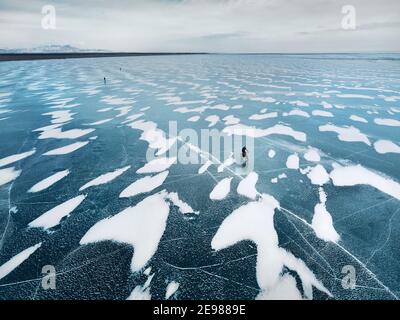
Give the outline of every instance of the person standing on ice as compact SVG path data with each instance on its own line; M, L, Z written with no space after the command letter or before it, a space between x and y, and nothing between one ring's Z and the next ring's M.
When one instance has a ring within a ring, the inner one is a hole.
M106 85L106 77L104 77L104 85Z
M242 157L243 161L242 165L244 168L247 164L248 158L248 151L245 145L242 149Z

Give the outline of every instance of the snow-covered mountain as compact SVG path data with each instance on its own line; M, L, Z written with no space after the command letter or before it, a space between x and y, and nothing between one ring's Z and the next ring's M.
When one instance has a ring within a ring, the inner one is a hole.
M44 46L40 46L31 48L22 48L0 49L0 53L69 53L90 52L112 52L108 50L96 49L83 49L79 48L69 45L42 45Z

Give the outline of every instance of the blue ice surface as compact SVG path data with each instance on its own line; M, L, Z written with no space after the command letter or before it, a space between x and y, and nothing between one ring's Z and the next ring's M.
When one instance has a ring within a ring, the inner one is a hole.
M78 242L95 223L143 200L149 193L123 199L117 197L123 189L141 176L135 171L146 163L147 142L139 139L141 132L122 124L126 116L95 126L87 126L83 124L117 116L120 105L108 105L101 99L105 96L135 100L128 115L139 113L140 108L149 107L143 119L154 121L162 131L168 132L168 121L177 120L179 129L192 128L199 132L210 123L203 120L209 115L234 115L245 125L267 128L280 122L307 134L307 142L299 142L288 136L276 135L256 139L254 149L255 170L259 175L257 190L274 196L283 207L310 223L318 197L318 188L298 171L286 169L286 158L298 148L314 147L324 152L321 162L329 173L333 162L346 160L352 164L359 164L400 182L399 153L380 154L364 143L339 141L335 132L319 132L318 127L330 122L338 126L355 126L373 142L383 139L400 144L400 128L374 124L374 118L388 118L400 120L400 113L392 112L390 108L400 108L400 55L354 54L350 55L210 55L134 57L4 62L0 63L0 93L11 93L0 97L0 110L11 110L0 114L0 137L0 158L37 148L35 154L11 165L23 171L16 180L0 187L0 265L30 246L42 241L42 246L17 268L0 281L0 299L126 299L134 287L143 284L147 277L141 272L131 273L130 262L135 249L128 245L108 241L82 246ZM340 238L339 246L317 238L314 231L297 218L280 210L275 213L274 223L279 236L279 245L303 260L336 299L394 299L400 296L400 201L370 186L336 187L329 182L324 188L328 198L327 207ZM259 292L256 276L257 249L254 243L246 240L219 252L212 251L211 241L222 222L231 212L251 200L235 193L239 179L233 178L230 195L224 201L211 201L208 196L218 180L231 175L227 170L219 174L215 165L209 168L210 174L197 175L200 164L173 165L166 182L152 193L165 189L178 193L180 198L199 211L199 215L183 215L172 205L165 230L156 252L148 264L155 274L150 289L152 299L164 299L167 284L171 281L180 282L175 299L254 299ZM91 178L127 165L133 168L113 181L87 190L87 198L75 211L50 233L28 227L28 223L55 206L78 195L78 189ZM74 98L69 104L80 104L72 109L74 119L63 126L63 130L94 127L94 133L74 140L54 139L38 139L39 133L33 130L50 124L51 117L41 114L52 111L50 102L64 98ZM220 104L243 105L243 109L217 110L206 109L198 122L187 122L188 118L198 114L172 112L180 105L170 105L156 95L169 92L185 101L205 100L201 93L206 88L213 97L204 102L185 106L189 108ZM282 116L296 107L288 102L297 100L308 103L309 107L297 107L311 114L314 109L322 110L321 101L345 107L326 109L334 114L334 118ZM68 169L72 172L59 183L39 193L26 193L32 185L58 171ZM77 141L84 141L91 136L99 137L74 153L52 157L43 155L46 151ZM41 285L43 265L54 265L57 271L57 290L44 290ZM351 264L356 270L356 288L351 290L342 288L342 267ZM278 117L257 121L248 118L264 108L278 112ZM280 104L250 100L249 91L255 97L272 97ZM339 98L337 93L366 95L372 98ZM350 114L367 118L368 123L355 122L349 119ZM285 172L288 177L273 185L270 180ZM325 294L314 289L314 299L329 299ZM267 155L268 149L274 149L278 154L271 160ZM304 160L300 151L300 166L314 165ZM112 111L101 113L96 110L112 106ZM214 128L221 130L226 126L220 120ZM327 96L304 95L314 91ZM96 90L90 94L82 89L89 87Z

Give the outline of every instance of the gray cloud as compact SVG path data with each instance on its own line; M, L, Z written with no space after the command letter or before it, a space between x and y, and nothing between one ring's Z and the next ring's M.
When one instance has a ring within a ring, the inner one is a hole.
M0 47L28 47L46 44L69 44L86 48L100 48L121 51L193 51L226 52L311 52L378 51L400 51L400 0L352 0L351 4L356 8L357 18L357 28L353 31L341 29L342 12L341 7L349 2L342 0L149 0L80 1L76 0L56 1L33 0L17 2L13 0L2 0L0 4ZM47 4L54 4L57 14L57 30L42 30L41 25L41 7Z

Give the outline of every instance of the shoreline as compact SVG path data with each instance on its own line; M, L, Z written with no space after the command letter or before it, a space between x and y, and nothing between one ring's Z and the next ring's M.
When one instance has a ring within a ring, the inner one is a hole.
M13 61L36 60L63 59L86 58L116 57L142 56L149 56L172 55L203 55L208 53L201 53L203 52L195 53L187 53L183 52L169 53L159 53L155 52L143 53L134 53L114 52L110 53L106 52L87 52L83 53L0 53L0 62L5 61Z

